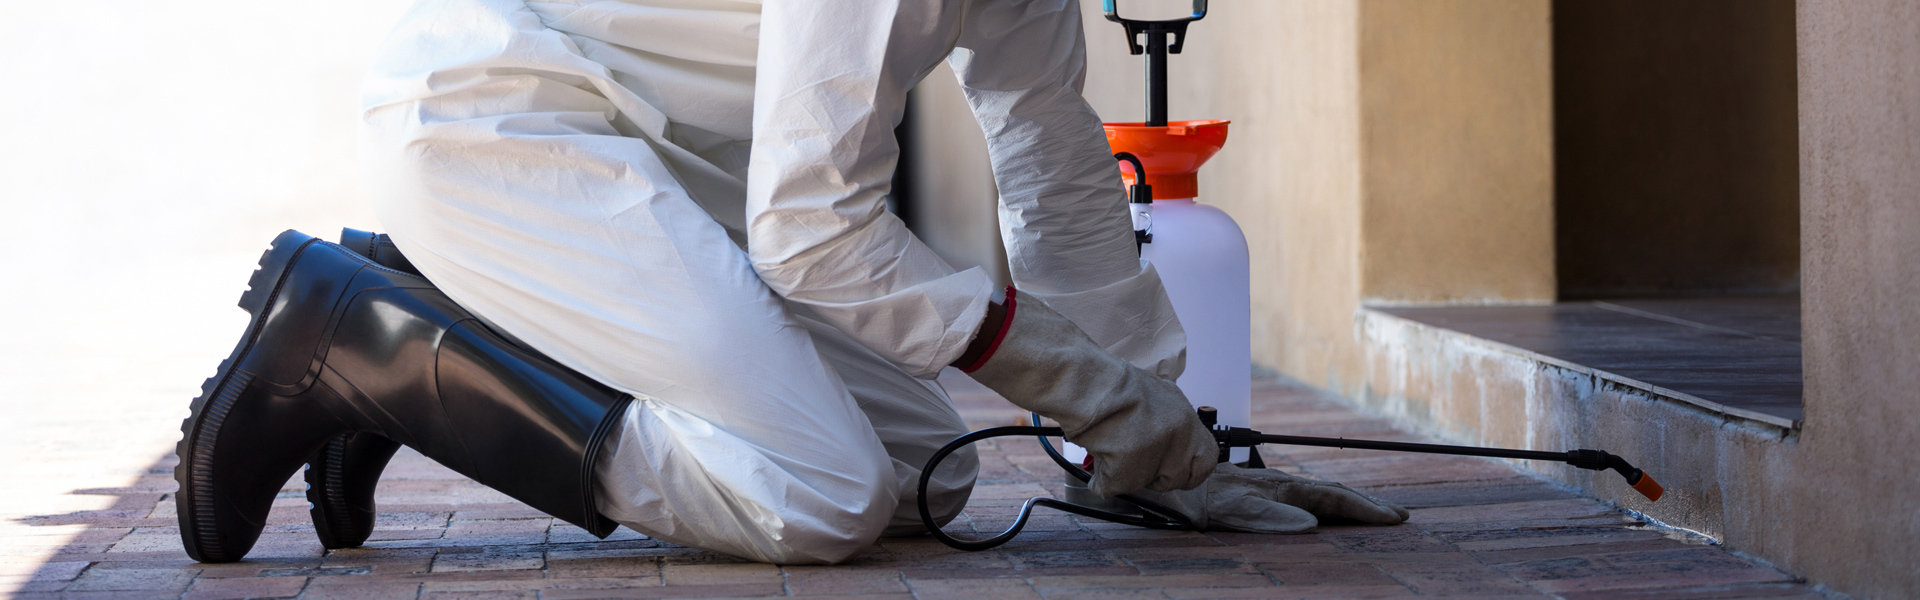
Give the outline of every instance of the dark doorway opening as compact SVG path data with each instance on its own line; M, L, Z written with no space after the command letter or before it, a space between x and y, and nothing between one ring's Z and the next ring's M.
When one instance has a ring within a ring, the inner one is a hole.
M1553 6L1556 191L1556 257L1560 296L1565 299L1773 294L1797 293L1799 266L1799 225L1795 6L1793 0L1557 0Z

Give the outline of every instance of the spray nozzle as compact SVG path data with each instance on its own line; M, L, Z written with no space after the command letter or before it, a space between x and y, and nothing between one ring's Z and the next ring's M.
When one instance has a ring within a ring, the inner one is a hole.
M1657 501L1664 493L1664 488L1643 471L1633 466L1621 457L1599 450L1580 449L1566 452L1568 458L1565 462L1571 466L1595 471L1611 469L1620 474L1632 488L1650 500Z

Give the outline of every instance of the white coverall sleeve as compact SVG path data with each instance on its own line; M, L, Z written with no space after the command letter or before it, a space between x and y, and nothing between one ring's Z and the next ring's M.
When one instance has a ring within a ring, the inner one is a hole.
M951 50L963 6L956 0L770 0L763 5L754 96L753 135L746 204L749 255L754 269L771 289L918 377L931 377L963 352L981 325L995 285L980 268L957 272L909 232L902 221L883 208L900 150L892 132L903 114L907 91Z
M1084 99L1085 45L1080 8L1075 0L975 2L964 17L961 36L949 60L984 133L999 192L1002 236L1015 286L1042 299L1085 330L1094 341L1120 357L1170 380L1184 371L1186 338L1157 272L1136 251L1120 175L1097 114Z

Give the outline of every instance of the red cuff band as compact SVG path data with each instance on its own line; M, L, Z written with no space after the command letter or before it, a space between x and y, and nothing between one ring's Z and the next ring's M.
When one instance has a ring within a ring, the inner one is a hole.
M971 364L961 369L964 373L971 373L982 367L994 354L1004 339L1014 319L1016 307L1015 290L1014 286L1007 286L1005 290L1005 299L1004 306L1006 313L1000 326L986 350L978 359Z

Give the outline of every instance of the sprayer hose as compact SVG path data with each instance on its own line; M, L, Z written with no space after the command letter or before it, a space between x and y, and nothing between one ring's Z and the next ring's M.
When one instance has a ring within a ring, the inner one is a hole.
M1109 512L1046 497L1031 498L1023 504L1016 519L1008 529L992 537L976 540L959 539L944 532L931 512L928 493L932 475L946 457L963 447L990 438L1030 435L1037 437L1050 458L1066 472L1083 482L1090 481L1092 475L1060 454L1048 438L1064 436L1062 428L1040 426L1040 415L1032 414L1033 426L994 427L968 433L948 443L932 456L923 470L918 487L917 506L924 525L934 537L950 547L970 551L984 550L1004 544L1022 531L1036 506L1043 506L1079 515L1123 524L1160 529L1193 530L1197 529L1185 515L1143 498L1127 494L1116 496L1141 508L1147 515L1140 516ZM1592 470L1613 469L1625 478L1629 486L1656 502L1665 491L1657 482L1619 456L1596 450L1557 452L1414 443L1265 434L1247 428L1220 427L1213 429L1216 439L1225 447L1249 447L1265 444L1273 444L1360 449L1562 462L1580 468Z

